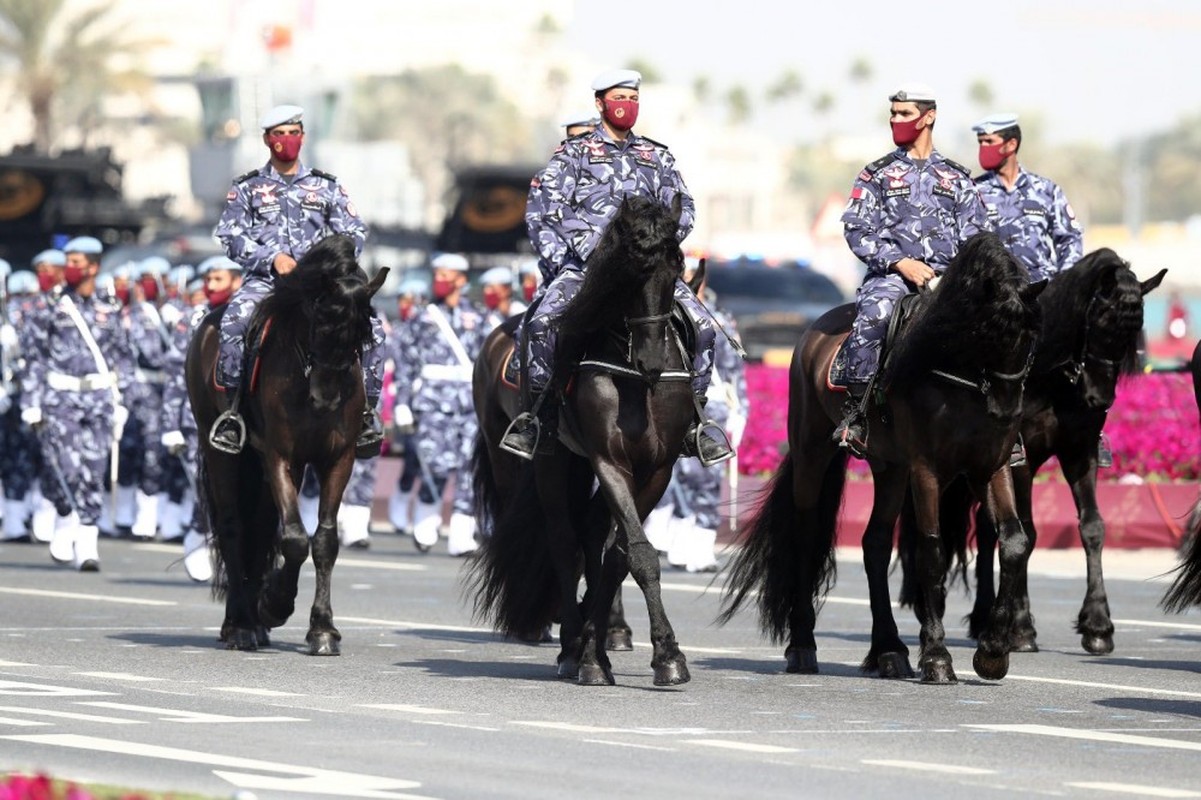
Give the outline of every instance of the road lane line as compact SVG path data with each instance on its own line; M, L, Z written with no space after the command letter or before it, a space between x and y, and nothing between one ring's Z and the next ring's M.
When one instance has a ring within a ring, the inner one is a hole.
M356 707L386 710L425 715L452 715L461 713L461 712L445 709L402 704L360 704Z
M970 729L993 731L1003 733L1022 733L1032 735L1084 740L1179 750L1201 751L1201 742L1194 742L1157 737L1139 736L1082 729L1073 729L1033 724L967 724L963 726Z
M78 704L89 706L141 713L155 716L164 721L187 723L234 723L257 722L309 722L307 719L282 716L252 716L246 717L200 712L195 712L178 709L99 701L85 701Z
M1025 681L1077 686L1111 690L1132 691L1153 694L1188 697L1201 698L1201 693L1177 690L1162 689L1140 686L1113 684L1044 677L1010 674L1005 680Z
M585 742L628 748L668 752L676 752L675 748L657 746L633 743L602 739L584 739Z
M660 588L665 591L674 591L697 594L718 594L722 592L722 588L715 585L666 582L661 582ZM823 602L835 604L862 606L870 606L870 601L865 599L835 596L831 596L824 598ZM637 585L629 578L626 582L633 590L637 590ZM750 592L747 597L757 597L759 592Z
M877 759L863 759L860 763L871 765L945 774L966 775L988 775L997 774L997 770L962 766L957 765L901 760Z
M133 682L159 682L164 680L160 678L141 676L128 673L104 672L77 672L73 674L110 680Z
M21 588L13 588L5 587L0 589L0 594L5 594L62 599L83 600L91 602L103 602L120 604L162 607L177 606L178 602L170 601L122 597L113 596Z
M1064 784L1069 787L1136 795L1144 797L1185 798L1201 798L1201 792L1140 785L1102 782L1070 782Z
M210 687L210 690L227 692L266 697L300 697L305 695L300 693L244 687Z
M493 633L492 628L447 625L403 620L391 620L375 618L357 617L349 617L338 615L338 623L360 624L399 628L405 630L426 630L468 633Z
M148 724L143 721L79 713L11 706L0 706L0 711L20 713L36 716L41 716L117 725L137 725Z
M463 723L456 723L433 720L421 719L408 720L412 724L465 729L489 732L499 732L501 728L474 725Z
M377 561L368 559L362 559L339 557L337 561L337 565L394 571L428 571L429 567L423 564L419 564L399 562ZM176 554L182 557L182 550L179 544L145 543L132 545L132 549L147 552L156 552ZM312 569L311 562L306 561L304 565L308 570Z
M1114 625L1127 625L1165 628L1192 631L1201 631L1201 624L1195 624L1157 621L1128 619L1113 619Z
M799 752L799 748L794 748L717 739L688 739L683 742L691 744L737 751L765 754L782 754Z

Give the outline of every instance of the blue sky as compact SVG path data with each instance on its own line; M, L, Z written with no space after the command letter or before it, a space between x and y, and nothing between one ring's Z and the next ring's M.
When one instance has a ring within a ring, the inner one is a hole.
M1184 0L1012 0L990 3L937 0L909 3L862 0L781 3L777 0L711 1L645 0L619 5L575 0L573 21L566 32L570 42L597 62L622 66L630 57L647 60L674 82L690 84L696 75L706 75L717 90L740 83L759 92L788 68L800 73L810 96L829 90L838 98L831 125L844 133L886 132L886 95L899 82L918 79L935 87L940 99L940 127L969 126L981 113L967 100L967 86L981 78L993 88L996 108L1039 118L1044 135L1053 142L1090 140L1100 144L1162 130L1187 115L1201 115L1201 3ZM876 73L867 84L854 88L846 77L855 58L866 57ZM809 106L802 101L793 111L793 123L804 127Z

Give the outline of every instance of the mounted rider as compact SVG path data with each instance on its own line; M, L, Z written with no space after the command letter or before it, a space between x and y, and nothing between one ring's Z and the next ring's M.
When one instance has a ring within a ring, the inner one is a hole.
M243 267L245 280L222 316L217 380L225 390L237 393L241 385L245 336L257 304L273 288L275 276L291 273L297 262L316 242L330 234L344 234L354 239L358 256L367 236L367 228L343 186L330 174L304 165L298 157L304 139L303 108L283 104L268 111L261 119L263 141L271 153L269 163L235 179L227 197L227 205L213 234L222 242L228 257ZM361 354L366 396L362 432L355 448L360 457L378 454L383 431L376 410L382 386L382 356L378 348L385 338L379 319L372 315L373 343ZM229 453L239 453L245 430L235 394L229 409L216 419L208 440L214 448Z
M677 237L681 242L693 228L694 203L666 145L631 132L638 116L641 75L633 70L620 69L604 72L593 81L595 107L601 117L600 124L562 142L546 167L533 178L525 216L532 245L540 255L543 281L539 299L526 319L524 334L529 340L528 398L540 395L551 387L559 321L563 310L582 285L587 260L626 197L640 195L668 205L679 195L683 207ZM537 401L514 419L501 442L501 449L531 460L541 438L545 447L553 445L558 403L549 398ZM716 332L712 316L684 282L679 279L674 296L697 330L693 388L701 407L710 378ZM716 439L708 432L721 430L712 420L697 420L685 436L684 452L712 465L733 457L733 452L722 433Z

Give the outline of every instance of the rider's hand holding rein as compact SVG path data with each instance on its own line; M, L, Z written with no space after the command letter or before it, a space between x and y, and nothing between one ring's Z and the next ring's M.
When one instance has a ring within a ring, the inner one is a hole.
M285 275L291 272L296 266L297 262L292 256L286 253L279 253L274 257L273 264L273 268L278 275Z
M923 286L935 276L934 270L923 262L912 258L902 258L891 267L908 282L913 284L919 288Z

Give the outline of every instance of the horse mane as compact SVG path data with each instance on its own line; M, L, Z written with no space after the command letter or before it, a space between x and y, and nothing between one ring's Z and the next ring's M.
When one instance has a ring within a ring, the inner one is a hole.
M973 370L997 363L999 356L1007 356L1010 345L1024 329L1037 328L1020 296L1020 291L1029 284L1028 272L1010 253L995 234L983 231L967 240L944 272L936 288L922 296L905 334L899 340L889 359L887 378L895 386L923 383L931 370L961 368Z
M652 273L664 269L680 270L683 256L677 238L678 220L671 210L656 200L633 196L624 199L614 219L606 229L596 248L586 261L587 267L582 285L562 313L562 334L567 335L581 335L605 328L620 321L630 302Z
M294 329L294 335L308 337L310 330L286 323L312 316L311 338L314 343L320 342L324 348L341 350L360 349L371 340L371 294L367 276L356 260L354 239L342 234L334 234L321 239L297 261L296 267L288 274L277 277L272 291L261 302L256 312L257 321L276 320L280 328Z
M1079 357L1087 316L1094 300L1104 294L1109 296L1117 316L1116 324L1090 327L1089 331L1104 352L1112 354L1120 352L1121 374L1133 374L1139 371L1138 334L1143 324L1143 306L1141 286L1130 265L1109 248L1100 248L1084 256L1072 267L1056 275L1040 299L1044 314L1043 333L1034 367L1036 373L1048 371L1065 362Z

